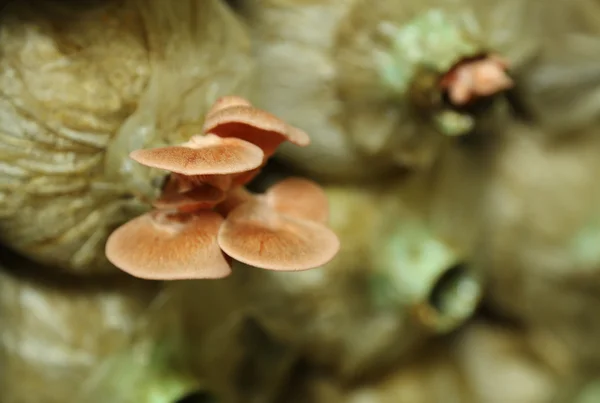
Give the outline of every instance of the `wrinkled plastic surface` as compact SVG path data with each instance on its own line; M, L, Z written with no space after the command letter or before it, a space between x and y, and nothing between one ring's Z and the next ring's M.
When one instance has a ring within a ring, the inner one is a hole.
M573 132L568 142L548 135L538 128L522 125L515 125L506 133L501 146L497 148L488 190L484 195L484 226L476 259L477 265L489 275L489 298L496 310L517 319L526 326L537 330L554 339L557 346L556 351L564 350L580 369L595 367L600 359L600 325L597 314L600 307L600 257L598 253L600 189L597 178L600 173L598 128Z
M318 374L301 375L292 382L293 386L279 402L294 403L298 402L331 403L421 403L444 402L479 403L546 403L555 392L556 384L555 374L532 352L523 333L510 329L506 329L480 321L463 328L454 338L431 343L419 351L419 355L407 365L399 367L382 377L372 378L358 384L344 385L329 377Z
M78 280L64 278L58 281L53 281L39 274L42 268L24 260L7 257L3 253L0 277L0 396L3 403L58 403L71 402L85 386L87 381L111 358L127 350L140 328L148 318L147 313L158 293L157 284L133 282L82 283ZM154 334L146 334L145 340L152 343ZM118 402L117 395L104 401ZM109 394L109 389L102 392Z
M248 3L246 14L257 44L258 70L258 104L310 133L313 141L306 149L298 150L282 146L282 155L301 169L320 177L350 179L375 176L398 167L430 167L448 141L432 129L411 106L407 94L396 93L383 84L376 54L391 51L381 32L384 25L401 29L430 10L439 10L448 21L460 27L466 39L482 52L496 52L507 58L516 74L526 67L539 48L542 35L537 10L544 5L534 0L486 1L430 0L416 2L412 0L375 2L366 0L283 1L279 0L261 0ZM426 33L438 29L434 24Z
M426 174L413 181L398 178L371 185L326 186L331 212L330 225L341 238L341 250L333 261L321 268L297 273L280 273L239 265L234 268L231 278L217 284L204 284L198 294L214 302L210 304L190 303L188 309L200 318L212 312L214 324L226 334L228 318L245 315L256 319L271 337L298 351L299 356L309 364L328 369L341 379L354 379L377 373L401 361L426 339L433 335L447 333L468 320L477 306L481 292L478 274L461 265L471 252L477 230L479 200L476 196L486 177L482 169L472 169L479 159L459 152L446 155L441 171ZM229 313L216 314L214 306ZM457 234L458 224L462 230Z
M226 6L217 0L185 0L173 2L158 0L116 0L77 2L31 0L10 2L0 12L0 240L32 258L57 268L79 273L105 272L115 270L106 260L103 249L106 237L118 224L143 211L160 186L162 174L135 165L127 156L132 149L181 141L174 130L178 125L199 120L218 96L233 93L244 94L251 65L249 57L250 46L244 30Z
M548 2L540 11L540 18L543 23L544 35L542 52L533 65L521 78L521 96L532 114L543 126L548 135L558 135L569 136L571 131L584 129L592 125L598 125L598 117L600 110L600 64L598 58L600 47L600 4L594 0L582 0L564 1L556 0Z

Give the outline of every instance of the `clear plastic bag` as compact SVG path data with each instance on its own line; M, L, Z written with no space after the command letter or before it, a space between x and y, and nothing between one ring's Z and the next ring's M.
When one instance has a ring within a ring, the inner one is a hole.
M333 185L325 186L330 205L330 224L341 239L341 250L333 260L321 268L297 273L280 273L240 266L221 287L219 306L234 304L239 310L253 317L275 338L298 350L301 357L311 365L327 368L339 378L351 381L380 372L396 361L405 359L416 347L432 336L448 333L469 319L477 307L482 291L479 274L472 271L468 265L478 234L480 192L487 178L483 163L468 153L453 152L446 154L434 172L424 173L409 181L402 177L375 184ZM201 311L200 303L191 304Z
M436 14L427 29L413 37L416 47L437 63L444 55L445 61L458 61L464 56L473 56L472 52L494 52L509 60L512 73L518 74L536 54L543 36L537 11L545 5L534 0L484 1L457 0L397 1L327 1L262 0L248 4L246 13L257 45L260 105L308 132L312 138L311 146L301 150L283 146L281 155L302 169L321 177L341 178L345 180L378 176L399 166L413 168L430 167L449 140L432 128L433 123L421 116L422 111L412 105L409 95L386 84L376 54L390 53L390 45L382 35L383 27L390 31L406 28L415 34L411 24L430 13ZM443 37L443 24L459 28L464 47L455 47L454 53L441 55L440 47L429 52L426 46ZM398 71L411 71L415 66L408 58L394 67ZM489 126L492 132L503 121L497 118ZM444 24L433 23L441 16Z
M96 281L90 284L74 278L64 277L54 281L44 275L43 268L30 262L3 252L0 276L0 388L2 403L57 403L74 402L80 390L93 375L107 362L130 348L134 340L141 338L146 345L156 343L158 336L156 325L160 322L153 307L159 302L160 284L135 281ZM106 401L119 402L120 395L108 396L112 391L106 388L100 392L105 393ZM112 373L112 382L121 380Z
M542 126L548 135L568 136L580 130L587 130L591 127L600 127L600 61L597 56L600 52L600 38L598 34L580 33L571 32L565 33L562 37L547 41L546 49L535 65L523 77L521 88L521 95L524 104L538 124Z
M600 238L599 211L600 191L597 181L600 170L598 155L600 148L599 130L589 129L572 133L568 141L554 139L538 127L515 125L505 134L503 144L496 149L494 166L488 189L484 195L483 227L475 262L488 276L488 300L495 311L516 319L527 327L555 339L556 344L569 353L565 355L578 366L593 367L600 363L600 324L596 318L600 305L597 296L600 291L600 255L597 247Z
M174 130L177 125L200 119L218 96L234 92L243 95L249 87L251 67L249 42L246 33L229 8L219 0L185 0L170 2L159 0L110 0L79 3L50 0L13 1L0 11L0 239L11 247L41 262L77 273L107 272L114 269L108 264L103 251L106 237L118 224L146 209L149 200L161 185L162 174L135 165L127 156L132 149L180 141Z
M470 324L456 333L455 337L437 341L418 351L419 355L404 365L399 365L384 374L357 384L342 384L338 380L318 372L299 374L280 402L348 403L360 401L383 403L426 403L447 401L477 403L547 403L556 390L556 374L533 353L523 332L509 330L487 322L479 321Z

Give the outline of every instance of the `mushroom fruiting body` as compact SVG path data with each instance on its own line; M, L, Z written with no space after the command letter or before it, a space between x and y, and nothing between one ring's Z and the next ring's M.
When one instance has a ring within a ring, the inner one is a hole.
M198 269L202 270L201 278L220 278L231 274L230 266L216 241L215 235L223 221L223 217L214 212L205 210L194 214L172 213L155 210L131 220L112 233L107 241L106 252L108 259L122 270L136 277L148 279L169 279L173 280L198 278Z
M312 181L301 178L296 178L292 177L275 184L269 188L265 196L268 204L276 211L298 218L306 219L324 224L329 220L329 209L327 196L322 188Z
M188 142L175 146L136 150L131 153L130 157L137 162L150 167L162 169L187 176L202 175L223 175L244 172L258 167L263 163L264 153L260 148L246 141L235 138L222 138L214 134L209 133L202 136L198 135L193 136Z
M207 111L206 117L209 118L217 112L221 110L229 107L238 106L252 106L252 104L247 100L241 97L237 96L226 96L220 98L216 101L208 112Z
M258 199L243 204L232 211L221 226L219 231L218 242L224 252L231 257L249 265L269 270L284 271L297 271L310 269L318 267L330 261L338 251L340 246L339 240L333 231L321 223L280 213L270 207L264 200Z
M478 97L487 97L511 88L514 84L512 80L507 74L508 63L497 56L493 55L489 55L484 58L460 62L445 75L440 83L442 88L446 90L450 101L453 105L460 106L467 104L472 100Z
M253 107L251 103L241 97L229 96L218 99L206 116L203 128L205 133L212 133L223 138L236 138L245 140L261 148L264 153L262 163L254 169L235 175L232 179L234 185L244 185L251 181L256 176L267 161L275 152L278 146L287 141L299 146L307 146L310 142L310 138L305 132L288 124L270 113Z
M153 206L158 209L175 209L181 212L192 212L201 209L210 209L220 202L224 200L226 193L220 188L206 184L201 184L188 190L180 190L176 179L169 178L169 182L165 188L161 197L157 199L153 202Z
M174 146L134 151L130 157L145 166L172 171L161 196L153 202L154 210L123 225L110 235L105 249L109 260L124 271L137 277L164 280L212 278L225 277L231 273L231 258L263 269L285 271L305 270L318 267L330 261L341 247L336 234L326 226L329 214L327 197L317 183L301 178L288 178L275 185L263 195L254 195L241 187L255 176L280 144L287 140L300 146L307 145L310 140L306 133L253 106L243 98L232 96L218 99L207 115L203 135L194 134L188 142Z
M245 140L259 146L265 154L265 160L272 156L278 146L286 140L298 146L305 146L310 143L310 139L304 131L289 125L273 115L249 105L245 105L237 103L227 104L223 102L221 107L208 114L204 126L204 131L212 133L224 138L237 138Z

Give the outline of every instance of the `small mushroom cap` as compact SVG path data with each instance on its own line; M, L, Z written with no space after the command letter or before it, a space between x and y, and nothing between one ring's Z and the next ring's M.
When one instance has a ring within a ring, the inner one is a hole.
M265 194L266 200L268 205L280 213L293 217L309 220L325 224L329 218L329 205L327 196L322 188L316 183L307 179L296 177L291 177L283 180L270 187Z
M273 210L264 202L254 200L243 204L235 209L228 215L219 232L218 241L223 251L231 257L243 263L263 269L279 271L295 271L306 270L324 265L336 255L340 247L339 239L332 230L321 224L279 214Z
M487 97L514 87L514 82L507 73L509 63L505 60L497 55L492 54L480 59L470 60L460 62L445 75L440 82L441 87L448 91L448 95L451 102L456 105L463 105L469 102L476 97Z
M488 60L480 63L473 71L473 87L475 94L482 96L489 96L502 91L512 88L514 84L513 80L507 75L503 67L497 64L493 61Z
M185 175L204 175L231 174L249 171L258 167L263 163L264 153L259 147L249 142L235 138L222 138L213 134L201 135L194 136L186 143L176 146L136 150L129 154L131 158L141 164L151 167L165 170Z
M274 154L277 147L286 140L300 146L307 146L310 142L310 138L305 132L286 123L282 120L267 112L256 108L252 106L242 105L233 105L215 111L214 113L207 115L204 125L204 131L212 133L225 138L237 138L245 140L258 146L265 152L265 159Z
M225 96L218 98L207 113L206 116L212 115L218 111L229 107L236 106L252 106L250 102L242 97L233 95L228 95L230 96Z
M176 209L181 212L193 212L202 209L211 209L225 198L226 193L221 189L205 184L201 184L189 190L182 192L173 187L169 188L165 188L165 190L161 196L153 202L153 207L160 209Z
M212 211L203 211L197 214L190 214L156 211L152 211L128 222L117 229L108 237L105 250L108 260L122 270L138 278L157 280L211 279L227 277L231 272L231 267L217 243L217 235L224 218Z

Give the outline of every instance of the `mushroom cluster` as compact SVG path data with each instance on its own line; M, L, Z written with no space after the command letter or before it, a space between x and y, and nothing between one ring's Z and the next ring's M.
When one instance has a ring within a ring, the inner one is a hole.
M136 150L129 155L135 161L146 166L171 171L160 197L153 202L153 210L122 225L109 236L106 246L106 256L115 266L136 277L157 280L201 279L220 278L230 275L232 259L253 266L269 270L286 271L305 270L318 267L328 262L336 255L340 247L338 237L327 225L329 210L327 196L318 184L303 178L288 178L274 185L264 194L252 194L243 187L256 176L281 143L288 141L299 146L307 146L310 140L307 134L272 115L254 107L245 99L235 96L219 98L207 114L201 134L192 135L190 140L180 145L157 148Z

